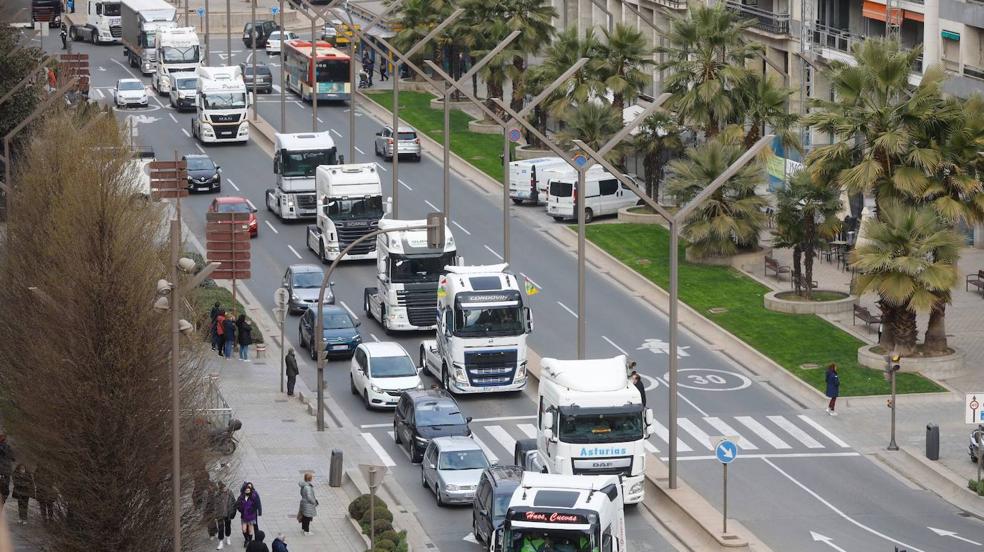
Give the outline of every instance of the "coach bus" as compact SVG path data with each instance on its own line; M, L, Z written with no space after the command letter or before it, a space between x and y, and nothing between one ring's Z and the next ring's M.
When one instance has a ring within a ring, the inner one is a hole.
M349 55L333 47L330 43L319 41L315 44L316 64L312 59L312 43L308 40L295 39L286 42L283 61L285 68L288 89L296 93L304 100L312 101L313 80L316 84L317 100L348 101L351 95L350 70L351 59Z

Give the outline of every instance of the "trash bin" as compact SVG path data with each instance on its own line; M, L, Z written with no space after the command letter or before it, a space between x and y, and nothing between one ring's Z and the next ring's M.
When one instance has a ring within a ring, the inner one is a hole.
M935 461L939 459L939 428L937 424L931 423L926 425L926 457L931 460Z
M330 458L329 481L329 486L334 487L341 487L342 483L343 467L343 454L341 449L332 449Z

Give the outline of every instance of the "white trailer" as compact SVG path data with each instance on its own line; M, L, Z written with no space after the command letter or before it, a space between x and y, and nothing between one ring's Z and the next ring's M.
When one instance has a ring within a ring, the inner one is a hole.
M121 0L121 11L122 40L124 47L123 54L128 60L130 66L138 68L145 75L153 73L156 68L157 57L155 47L156 34L161 30L176 27L176 8L163 0Z
M198 66L197 70L198 86L196 97L196 114L192 121L191 135L203 143L236 142L246 143L249 139L249 123L247 119L247 108L252 99L246 88L239 66L219 67Z
M159 94L169 94L171 87L171 74L183 72L194 72L200 65L201 59L199 38L193 26L160 30L156 35L155 46L158 61L152 80L152 85Z
M287 220L316 217L318 212L316 199L315 174L320 165L336 165L345 160L337 155L337 149L329 131L286 134L276 133L274 140L273 172L276 176L275 187L265 190L267 208L282 220Z
M122 42L121 2L117 0L86 0L85 5L85 23L72 24L68 31L73 41L85 41L93 44L118 43Z
M307 227L307 245L325 263L336 260L344 249L360 238L376 230L384 212L381 181L375 163L363 163L343 165L324 165L317 167L316 179L317 197L317 223ZM377 259L377 240L369 239L353 247L345 257L346 260Z

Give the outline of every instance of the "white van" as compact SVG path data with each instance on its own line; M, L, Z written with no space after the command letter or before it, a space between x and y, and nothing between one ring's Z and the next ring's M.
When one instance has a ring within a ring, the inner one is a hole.
M514 161L510 163L509 175L510 197L515 204L519 205L527 201L537 204L543 202L547 195L547 181L543 176L545 172L549 170L570 168L569 164L559 157L553 156Z
M612 175L599 165L594 165L587 171L585 183L586 189L585 222L591 222L594 217L617 214L619 209L636 205L641 201L632 190L624 186ZM572 169L568 171L549 171L543 176L548 182L547 213L557 221L577 219L575 200L580 195L576 189L577 179L577 172Z

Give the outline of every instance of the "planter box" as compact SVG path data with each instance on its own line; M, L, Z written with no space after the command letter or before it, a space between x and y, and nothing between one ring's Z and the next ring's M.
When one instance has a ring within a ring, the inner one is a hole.
M628 207L619 209L617 217L620 222L640 224L659 224L664 226L668 226L668 224L662 216L656 213L639 213L630 211L630 209L635 209L638 207Z
M830 301L797 301L779 298L779 294L790 293L786 291L772 291L764 295L764 305L766 309L777 312L796 314L827 314L850 313L859 299L855 296L848 296L842 299Z
M468 130L475 133L481 134L502 135L503 133L502 127L495 123L473 120L468 123Z
M943 380L966 374L965 359L965 351L954 348L954 354L934 357L902 357L900 364L901 371L919 373L927 377L938 380ZM859 364L873 369L884 370L886 366L886 356L872 351L878 345L869 345L858 349L858 360Z
M521 160L545 157L555 157L556 155L553 151L546 149L535 149L528 145L521 145L516 147L513 156L513 160Z
M714 256L698 259L693 257L689 248L686 249L685 257L687 262L717 266L729 266L741 270L746 266L762 266L764 262L764 257L770 254L772 250L771 246L766 248L761 248L755 251L745 252L730 256Z

